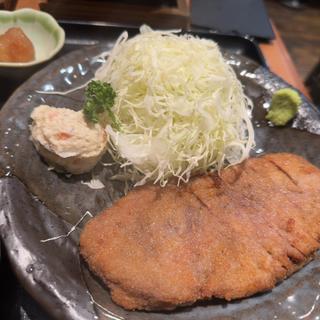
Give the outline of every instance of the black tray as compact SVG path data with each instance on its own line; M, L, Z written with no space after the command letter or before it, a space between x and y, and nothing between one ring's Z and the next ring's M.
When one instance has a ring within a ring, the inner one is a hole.
M125 27L111 26L103 23L95 22L80 22L60 21L60 24L66 32L67 42L66 40L67 45L90 45L102 43L113 44L123 30L128 30L129 36L133 36L139 33L139 29L132 27ZM210 32L202 32L193 30L195 31L183 31L183 33L189 33L201 37L210 39L218 43L221 48L230 52L242 55L249 58L266 67L266 62L258 46L251 38L239 36L226 35Z
M139 32L138 28L108 25L104 23L84 22L59 21L59 23L66 33L66 38L65 45L57 56L44 64L23 68L4 68L0 67L0 108L16 88L37 71L43 68L54 60L71 51L90 46L101 44L111 47L120 34L126 29L131 37ZM256 42L249 38L239 36L225 35L208 32L196 32L190 31L191 34L210 39L218 43L221 48L235 54L239 54L251 59L263 66L267 67L266 62Z

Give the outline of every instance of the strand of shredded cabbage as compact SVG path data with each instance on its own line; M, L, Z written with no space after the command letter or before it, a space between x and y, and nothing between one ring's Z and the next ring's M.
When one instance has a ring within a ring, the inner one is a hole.
M248 157L251 149L254 145L254 132L250 117L252 105L251 101L245 96L242 87L233 70L225 61L216 43L210 40L202 39L189 35L178 35L171 31L154 31L146 26L141 26L139 35L129 39L126 31L119 37L107 60L96 72L95 79L110 83L117 94L113 110L120 123L120 131L107 124L106 131L110 136L113 158L123 166L131 166L143 176L135 185L141 185L150 180L164 186L172 176L177 177L177 182L187 182L192 175L210 170L220 170L225 166L238 164Z

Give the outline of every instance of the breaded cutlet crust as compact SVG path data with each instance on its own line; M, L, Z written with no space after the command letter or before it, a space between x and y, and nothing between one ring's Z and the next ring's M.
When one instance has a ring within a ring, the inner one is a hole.
M109 208L88 222L81 235L80 244L81 253L94 273L101 277L111 290L112 300L127 309L161 310L194 303L198 299L223 298L229 300L245 297L270 289L308 262L320 245L320 170L302 158L292 154L279 153L250 159L239 165L223 170L220 176L216 174L197 177L182 187L170 186L163 188L156 186L145 186L136 188Z

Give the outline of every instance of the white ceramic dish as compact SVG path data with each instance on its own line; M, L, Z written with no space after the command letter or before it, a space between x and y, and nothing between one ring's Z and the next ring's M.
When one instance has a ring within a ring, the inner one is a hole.
M63 46L65 39L65 32L58 24L56 20L49 14L39 11L31 9L22 9L15 11L0 11L0 34L5 33L10 27L20 27L32 42L35 49L35 60L28 62L0 62L0 67L24 67L38 64L48 60L54 56Z

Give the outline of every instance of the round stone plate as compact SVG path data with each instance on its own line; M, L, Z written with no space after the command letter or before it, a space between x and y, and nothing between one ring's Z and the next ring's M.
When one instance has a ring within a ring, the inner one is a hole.
M107 155L92 173L78 176L68 176L54 172L42 161L29 139L30 114L37 105L43 104L80 109L83 103L83 89L64 96L37 93L37 90L48 91L64 91L82 84L90 79L101 62L95 57L106 49L102 47L92 47L79 51L73 52L57 60L33 76L14 93L0 112L1 149L0 158L1 177L0 182L0 219L1 235L14 271L27 291L56 319L153 319L183 320L236 319L319 319L320 309L320 261L318 256L301 270L269 292L229 303L223 300L214 299L170 312L129 312L112 303L108 290L89 271L79 256L78 243L80 230L90 217L84 213L88 211L95 215L121 197L128 186L125 182L112 180L118 169L116 165L104 165L112 162ZM320 167L319 147L320 143L320 112L302 96L303 103L298 116L291 124L283 128L271 127L264 119L274 90L290 86L264 68L246 58L225 52L225 58L234 68L247 94L254 102L253 117L256 139L256 146L252 156L269 152L292 152L300 155ZM83 216L85 217L70 236L47 242L41 241L59 235L66 234ZM84 183L89 181L96 176L104 185L104 189L91 189Z

